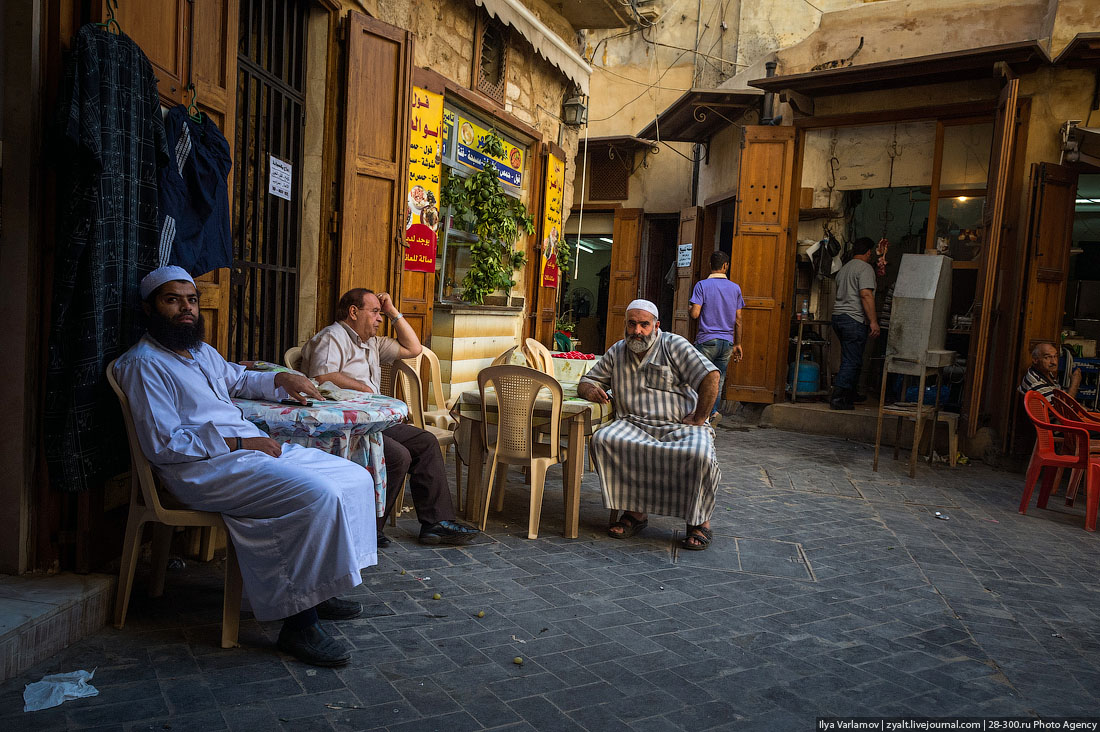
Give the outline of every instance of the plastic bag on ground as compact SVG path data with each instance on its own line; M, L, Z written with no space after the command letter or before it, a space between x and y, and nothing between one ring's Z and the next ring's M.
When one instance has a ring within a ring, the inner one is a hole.
M24 692L24 712L38 711L58 706L68 700L95 696L99 693L96 688L88 683L94 675L95 669L91 672L80 670L68 673L56 674L44 676L40 681L26 685Z

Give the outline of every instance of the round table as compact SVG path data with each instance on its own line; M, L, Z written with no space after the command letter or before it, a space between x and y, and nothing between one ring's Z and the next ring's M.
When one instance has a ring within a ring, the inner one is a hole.
M377 516L383 516L386 504L386 469L381 431L404 421L408 415L408 406L399 400L381 395L357 392L343 392L341 401L317 401L311 406L296 406L267 401L259 401L233 398L233 402L239 407L245 419L255 424L279 442L290 442L323 450L360 464L371 472L375 486Z

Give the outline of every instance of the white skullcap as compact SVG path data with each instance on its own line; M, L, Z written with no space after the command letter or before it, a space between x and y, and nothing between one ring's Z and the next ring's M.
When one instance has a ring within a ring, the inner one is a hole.
M156 269L144 277L140 284L140 295L142 300L148 299L149 295L164 283L172 281L183 281L190 282L193 286L195 282L188 272L179 266L169 265Z
M654 317L659 319L659 314L657 306L650 301L643 299L635 299L627 306L626 310L642 310L651 313Z

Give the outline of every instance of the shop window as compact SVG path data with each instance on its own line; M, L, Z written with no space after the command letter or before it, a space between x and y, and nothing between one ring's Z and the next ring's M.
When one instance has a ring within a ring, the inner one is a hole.
M589 173L589 200L598 201L607 201L624 200L629 197L629 163L626 158L617 155L613 156L597 155L590 160Z
M508 62L508 39L505 27L493 18L481 17L475 36L475 53L474 74L475 88L482 93L499 102L504 102Z
M530 208L526 171L528 148L492 124L448 103L445 107L441 153L443 167L442 188L453 176L466 177L490 160L498 171L505 193L521 200ZM464 301L462 295L462 282L471 266L470 248L477 240L472 227L455 220L449 207L441 210L441 221L437 243L436 270L436 302L459 303ZM479 141L492 128L505 143L508 154L502 159L488 159L480 152ZM524 301L523 295L499 292L485 299L485 304L496 305L521 306ZM512 277L518 281L521 273L516 271ZM522 235L516 249L523 240Z

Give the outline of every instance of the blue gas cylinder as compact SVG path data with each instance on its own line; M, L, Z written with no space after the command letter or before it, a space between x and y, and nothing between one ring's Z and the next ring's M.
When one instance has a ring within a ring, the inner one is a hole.
M796 363L792 361L789 365L787 377L787 388L791 391L793 382L797 379L797 392L804 393L818 391L820 387L820 368L819 364L808 358L805 353L802 361L797 366L797 378L796 374Z

